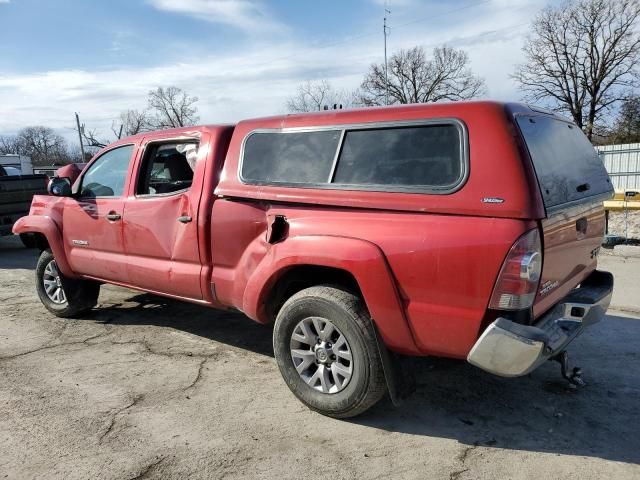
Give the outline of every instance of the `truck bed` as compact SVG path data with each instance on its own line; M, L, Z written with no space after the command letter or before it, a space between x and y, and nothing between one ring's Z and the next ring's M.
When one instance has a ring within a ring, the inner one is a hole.
M37 194L46 194L47 190L46 186L48 177L45 175L23 175L21 176L4 176L0 177L0 235L7 235L11 233L11 228L17 219L28 214L31 203L32 197Z

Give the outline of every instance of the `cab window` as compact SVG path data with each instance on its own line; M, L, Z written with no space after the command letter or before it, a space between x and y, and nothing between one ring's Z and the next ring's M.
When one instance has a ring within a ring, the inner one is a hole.
M105 153L96 160L88 169L83 177L80 193L81 197L117 197L122 196L129 165L134 146L131 145L115 148Z
M177 142L152 145L148 148L141 166L140 175L136 190L136 195L164 195L186 190L191 187L197 158L198 144L194 142Z

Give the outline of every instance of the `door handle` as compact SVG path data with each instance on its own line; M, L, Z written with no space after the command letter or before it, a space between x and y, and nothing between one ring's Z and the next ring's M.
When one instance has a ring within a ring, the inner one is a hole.
M576 230L577 232L582 234L586 234L588 225L588 220L586 217L582 217L576 221Z
M182 223L189 223L192 221L192 217L190 216L182 216L177 219L177 220Z
M107 214L106 217L109 221L117 221L121 219L121 215L117 213L112 211Z

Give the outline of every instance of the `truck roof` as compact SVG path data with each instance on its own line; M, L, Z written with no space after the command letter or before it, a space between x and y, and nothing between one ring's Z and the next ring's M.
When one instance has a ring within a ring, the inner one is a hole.
M146 132L121 139L114 144L129 143L144 137L167 136L192 136L202 132L241 126L249 130L256 128L275 128L317 126L332 124L341 124L364 123L388 120L400 121L419 118L446 117L460 117L478 110L495 109L506 110L513 112L543 113L556 116L553 112L519 103L484 100L465 101L369 107L290 114L285 114L253 118L242 120L236 124L226 123L201 125Z
M252 126L269 125L272 129L278 122L282 123L282 127L295 127L314 126L334 124L367 123L392 119L396 121L409 120L420 118L448 117L452 118L465 116L483 110L507 110L511 112L532 113L543 113L556 116L553 112L519 103L487 100L444 102L357 108L336 110L326 110L314 112L277 115L243 120L239 122L237 126Z

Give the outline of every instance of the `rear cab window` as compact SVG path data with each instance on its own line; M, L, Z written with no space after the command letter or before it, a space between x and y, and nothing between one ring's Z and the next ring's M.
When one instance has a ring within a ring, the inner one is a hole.
M515 118L525 142L535 170L544 203L547 210L556 210L567 204L572 204L583 201L588 201L592 196L594 201L599 198L609 196L613 191L608 174L594 147L580 129L575 125L561 119L548 115L527 115L517 114Z
M376 125L328 127L305 131L287 130L260 131L252 132L245 138L240 168L240 178L243 183L264 185L283 184L294 186L336 189L386 191L413 191L429 193L449 193L456 190L465 181L467 169L466 131L460 122L447 120L415 125Z
M136 195L166 195L188 190L192 185L198 150L198 143L194 141L187 142L170 142L154 143L150 145L142 161L141 171L136 188Z

